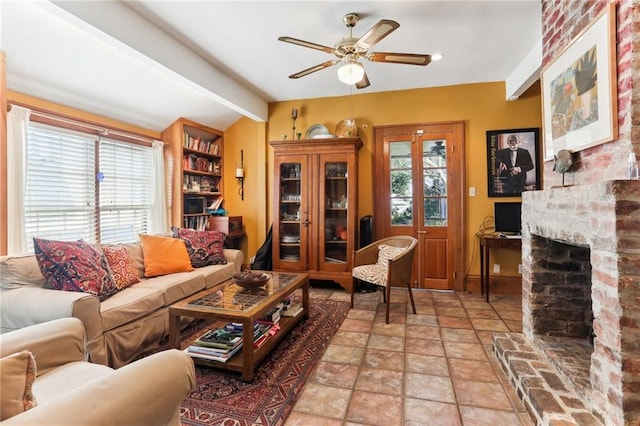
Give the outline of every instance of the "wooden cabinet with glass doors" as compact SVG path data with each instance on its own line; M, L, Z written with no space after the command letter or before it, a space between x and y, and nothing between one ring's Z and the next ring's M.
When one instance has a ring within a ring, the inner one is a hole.
M331 280L337 282L348 292L352 292L351 265L352 251L356 249L357 227L358 151L362 144L359 138L322 139L273 141L275 177L273 211L273 265L275 271L299 271L308 273L311 279Z

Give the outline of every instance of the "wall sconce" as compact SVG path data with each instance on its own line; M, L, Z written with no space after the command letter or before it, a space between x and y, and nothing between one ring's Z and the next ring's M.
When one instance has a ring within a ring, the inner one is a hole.
M240 161L236 166L235 172L235 176L238 181L240 185L239 193L241 197L241 200L244 200L244 179L243 158L243 150L241 150L241 154Z

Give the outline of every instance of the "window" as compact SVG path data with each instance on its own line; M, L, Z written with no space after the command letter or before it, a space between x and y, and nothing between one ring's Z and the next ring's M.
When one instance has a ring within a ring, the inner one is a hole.
M28 249L33 251L33 237L66 240L82 239L90 243L110 243L136 241L138 233L146 233L151 227L152 152L150 147L106 139L99 140L93 135L30 121L28 136L26 162L25 227Z
M98 175L98 180L100 199L99 205L100 241L104 243L115 243L136 241L140 233L147 233L151 230L152 212L152 164L151 149L144 146L122 142L102 139L100 143L99 158L100 169Z
M412 143L409 139L408 141L398 141L390 143L389 149L390 153L389 164L391 189L390 193L391 213L391 226L401 226L412 225L413 221L413 191L412 172L413 168L412 151Z

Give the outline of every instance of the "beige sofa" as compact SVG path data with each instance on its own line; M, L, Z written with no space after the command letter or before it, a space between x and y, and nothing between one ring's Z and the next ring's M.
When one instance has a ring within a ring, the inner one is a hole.
M193 363L189 356L178 350L163 351L139 360L117 370L98 364L86 362L84 329L81 322L74 318L64 318L36 325L4 334L0 338L0 354L2 358L27 349L34 354L37 373L31 389L38 405L23 412L17 406L11 417L0 423L4 426L15 425L180 425L179 412L180 404L189 393L195 390L196 378ZM7 404L11 399L5 400L11 395L5 394L2 402ZM3 391L10 392L3 386Z
M142 278L140 282L130 286L101 302L97 297L86 293L54 290L43 288L46 281L39 268L35 255L0 256L0 329L2 333L59 318L75 317L81 320L87 336L87 351L91 362L102 364L117 368L130 362L141 354L158 346L160 339L168 334L168 306L205 288L209 288L229 278L242 269L243 253L238 250L224 249L227 265L210 265L187 272L176 273L150 278ZM139 243L125 244L136 265L139 277L144 277L142 248Z

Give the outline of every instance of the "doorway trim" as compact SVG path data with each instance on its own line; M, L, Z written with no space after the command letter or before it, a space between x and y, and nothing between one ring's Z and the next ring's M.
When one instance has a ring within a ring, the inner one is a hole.
M448 226L451 228L450 239L453 245L454 260L453 273L453 291L464 291L466 252L466 200L465 121L451 121L444 122L374 126L374 155L372 173L373 188L381 188L384 184L384 168L385 160L389 154L386 150L384 139L390 136L414 136L420 133L455 133L457 137L452 146L456 155L451 157L452 164L447 165L449 169L458 172L450 174L449 185L459 186L458 197L449 200L459 206L459 213L452 216ZM384 238L384 225L389 213L388 200L380 196L380 191L373 191L374 216L381 216L379 220L374 219L375 239ZM418 286L414 276L413 288Z

